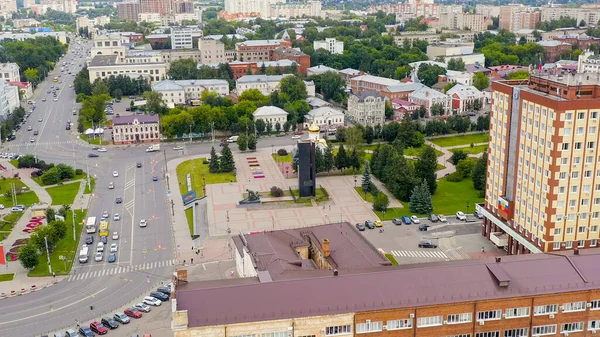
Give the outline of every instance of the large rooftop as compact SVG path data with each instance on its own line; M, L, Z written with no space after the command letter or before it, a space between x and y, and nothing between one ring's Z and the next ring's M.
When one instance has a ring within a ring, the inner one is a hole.
M467 260L452 262L378 268L367 270L339 271L339 277L330 272L316 271L314 277L308 277L306 272L296 279L259 283L256 278L231 280L220 284L213 282L200 282L183 285L177 291L177 310L188 310L189 327L195 327L348 313L362 311L406 308L484 300L530 296L600 289L599 249L587 249L578 255L540 254L521 255L502 257L501 263L490 260Z

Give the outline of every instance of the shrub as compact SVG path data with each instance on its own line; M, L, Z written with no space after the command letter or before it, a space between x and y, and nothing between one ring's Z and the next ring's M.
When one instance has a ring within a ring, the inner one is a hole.
M463 176L460 172L456 171L446 177L447 181L452 182L459 182L463 180Z
M76 175L81 175L83 174L83 170L81 169L76 169L75 172Z
M270 190L270 194L274 197L280 197L284 194L282 189L276 186L272 186Z
M32 171L31 176L32 177L39 177L45 173L41 170L34 170L36 171Z
M286 149L279 149L277 152L278 156L287 156L288 153Z
M203 162L204 165L208 165L210 163L208 159L207 161L206 157L203 161Z

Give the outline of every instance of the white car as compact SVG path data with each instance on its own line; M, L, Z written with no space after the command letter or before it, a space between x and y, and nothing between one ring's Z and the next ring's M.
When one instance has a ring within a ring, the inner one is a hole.
M140 311L147 313L151 311L151 308L147 305L144 303L137 303L133 306L136 308Z
M98 262L102 261L103 259L103 253L101 252L97 252L99 253L96 253L95 257L95 261Z
M456 219L463 221L466 221L467 220L466 216L463 212L459 211L457 212L456 213Z
M59 100L56 98L54 98L53 101L56 102Z
M110 181L108 189L109 188L110 189L114 189L114 184L115 183L111 182Z
M38 122L42 122L43 121L42 117L39 117L38 120Z
M104 210L102 214L102 218L106 218L105 219L109 217L109 215L108 211Z
M113 177L118 177L119 175L117 171L113 171Z
M107 152L107 149L102 147L103 148L100 148L96 151L101 152Z
M115 213L113 219L115 221L119 221L120 219L120 215L119 213Z
M293 135L291 139L299 139L302 137L299 135L294 135L294 137Z
M419 224L420 222L419 218L417 216L413 215L410 217L412 222L415 224Z
M30 140L31 143L35 142L35 140L36 139L32 138Z
M178 147L174 147L173 150L177 151L185 149L182 147L184 146L176 146Z
M140 221L140 227L146 227L147 225L147 220L143 219L141 220Z
M153 297L149 296L145 297L144 296L143 303L150 305L156 306L160 306L162 302L159 300Z
M119 239L119 235L118 232L113 232L112 238L113 240L117 240Z
M110 252L117 252L118 250L118 245L116 243L112 243L110 247Z
M442 222L447 222L447 220L445 216L443 214L439 214L438 217L439 221Z
M6 209L4 208L6 207L2 204L0 204L0 210Z

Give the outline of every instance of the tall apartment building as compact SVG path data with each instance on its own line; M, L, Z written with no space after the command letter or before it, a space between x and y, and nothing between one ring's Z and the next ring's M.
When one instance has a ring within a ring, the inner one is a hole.
M117 12L119 20L132 20L137 21L139 17L140 11L140 2L123 2L121 3L117 3Z
M278 0L225 0L224 10L229 13L233 14L240 13L256 13L263 17L270 17L270 6L282 1Z
M485 19L484 15L480 14L472 14L460 12L452 12L440 14L439 19L439 26L442 28L461 30L468 30L476 32L481 32L488 29L485 23Z
M319 49L324 49L328 51L329 53L334 54L343 54L344 46L344 42L342 41L338 41L334 38L326 38L325 40L321 41L314 41L313 44L313 48L315 51Z
M171 27L171 49L193 49L193 41L192 34L195 29L188 27Z
M566 17L574 19L579 23L583 20L586 24L596 24L600 19L600 10L596 9L588 8L580 8L558 7L543 7L541 10L541 20L544 21L558 20L562 17Z
M173 9L173 0L139 0L140 6L140 12L145 13L154 13L167 14L171 14Z
M173 13L178 14L189 13L193 13L194 11L194 6L192 1L188 1L182 0L184 1L174 1L172 5L172 9Z
M475 13L483 15L485 17L499 17L500 13L500 6L487 5L481 4L476 4L476 6Z
M580 248L596 247L599 235L600 215L600 158L598 148L598 137L600 106L600 85L595 74L537 74L530 77L529 81L500 81L492 83L492 104L490 124L490 139L485 204L476 206L485 217L481 233L494 241L507 238L502 244L510 254L548 252Z
M227 61L225 56L225 52L224 43L220 40L215 39L211 38L201 38L198 42L199 49L201 54L201 64L213 64L226 63Z
M401 21L422 16L426 18L434 17L438 17L439 13L439 5L423 1L412 1L407 3L383 4L370 6L367 10L368 13L373 14L382 11L387 14L392 14L396 15L396 20Z
M16 0L2 0L4 1L0 1L0 15L10 18L12 13L16 12L17 10L17 4Z
M309 0L307 1L284 2L280 2L273 4L269 5L269 17L274 18L288 18L310 16L321 17L321 10L322 6L321 1L315 1Z
M499 28L507 30L513 32L520 29L536 29L536 24L540 21L541 15L539 11L531 10L523 6L500 6L499 24Z

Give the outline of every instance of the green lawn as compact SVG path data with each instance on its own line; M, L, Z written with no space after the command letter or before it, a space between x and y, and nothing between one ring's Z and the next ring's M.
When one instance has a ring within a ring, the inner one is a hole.
M419 157L425 146L425 145L422 146L417 148L411 147L404 149L404 155L408 156ZM442 155L443 154L441 151L437 150L435 150L436 154L438 157Z
M65 220L68 229L66 237L58 243L55 249L50 256L53 272L57 275L68 275L76 259L76 255L78 252L78 242L82 229L86 211L75 210L76 234L76 239L73 238L72 221L72 211L67 212L67 215ZM44 253L39 256L39 264L27 274L30 277L35 277L50 276L50 274L47 262L47 257ZM59 260L59 256L66 256L67 261L66 262Z
M64 183L68 183L72 181L79 180L86 178L87 178L87 174L83 173L79 175L75 175L72 179L69 179L62 182ZM37 185L44 186L49 186L45 184L44 184L41 178L42 177L34 177L36 178L31 178L39 184Z
M187 222L188 222L190 236L194 235L193 234L193 207L191 207L185 210Z
M8 281L12 281L14 277L14 273L9 273L11 274L0 274L0 282Z
M84 141L90 143L88 144L99 145L106 145L110 144L110 142L106 140L104 140L102 136L100 137L93 137L89 138L85 135L83 134L79 137Z
M478 145L471 148L470 146L469 146L458 148L451 149L454 150L460 150L466 153L477 154L482 153L488 149L489 147L489 145Z
M272 155L273 159L277 162L287 162L291 163L292 162L292 158L291 153L289 153L285 156L280 156L276 153L273 153Z
M386 258L393 264L391 265L399 265L399 264L395 258L392 254L385 254Z
M11 165L12 165L16 168L18 168L18 160L11 160L9 161Z
M368 202L372 203L374 202L374 198L372 194L369 192L366 193L363 191L361 186L356 186L358 187L354 187L354 188L359 195L360 195L363 200Z
M484 133L480 134L473 134L458 136L454 136L446 137L431 139L430 141L435 144L441 147L449 147L453 146L466 145L489 142L489 133Z
M196 191L198 197L203 196L203 174L205 179L206 185L211 184L228 183L231 181L236 182L236 176L232 173L209 173L209 165L203 163L206 158L197 158L199 159L189 160L184 162L177 166L176 171L181 193L183 195L187 193L186 178L186 173L191 173L192 189Z
M95 178L91 177L90 178L90 183L91 184L87 185L87 180L86 183L86 187L84 193L85 194L91 194L93 191L95 187Z
M52 199L52 205L65 205L65 204L69 205L73 204L75 198L79 190L81 182L78 182L66 184L59 186L51 187L46 189L50 195Z
M28 187L20 180L15 178L10 178L6 179L0 179L0 204L7 206L12 205L12 197L6 197L4 193L11 190L10 184L15 183L15 188L19 191L24 187ZM39 202L37 195L33 191L29 191L17 195L17 204L24 204L27 206Z

